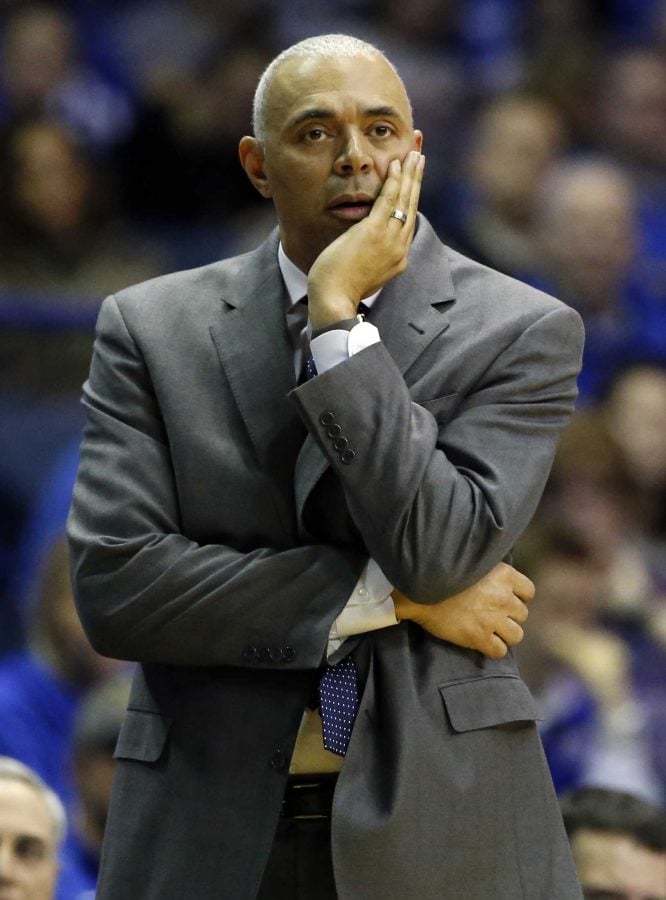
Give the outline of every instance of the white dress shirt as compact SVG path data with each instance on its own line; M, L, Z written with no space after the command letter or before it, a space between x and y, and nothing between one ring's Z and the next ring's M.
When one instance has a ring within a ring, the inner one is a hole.
M338 329L332 329L310 341L312 330L304 306L301 313L300 302L307 294L307 277L286 255L280 243L278 250L278 262L288 294L287 322L294 341L294 363L296 379L300 374L308 344L318 372L323 373L366 347L380 340L379 331L373 326L359 330L361 338L357 335L350 339L351 331ZM336 651L347 637L397 624L394 605L391 593L393 587L374 560L369 559L346 605L333 624L329 635L328 650L329 657ZM370 308L379 295L380 291L363 301L366 307Z

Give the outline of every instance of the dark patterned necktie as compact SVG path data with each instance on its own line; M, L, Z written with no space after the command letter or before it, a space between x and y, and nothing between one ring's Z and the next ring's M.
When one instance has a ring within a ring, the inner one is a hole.
M327 668L319 683L319 701L323 733L323 743L325 748L340 756L345 756L350 739L353 726L359 707L359 697L357 671L354 662L349 656L334 665Z
M309 351L305 358L305 359L299 380L299 385L309 380L318 374L314 360Z

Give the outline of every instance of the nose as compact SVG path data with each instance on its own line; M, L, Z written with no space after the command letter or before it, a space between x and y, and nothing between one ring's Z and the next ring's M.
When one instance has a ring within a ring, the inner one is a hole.
M354 131L350 131L345 136L334 165L334 169L336 174L346 177L369 172L373 166L373 159L368 149L364 136Z
M8 840L0 839L0 886L10 884L13 880L15 859L14 858L13 848Z

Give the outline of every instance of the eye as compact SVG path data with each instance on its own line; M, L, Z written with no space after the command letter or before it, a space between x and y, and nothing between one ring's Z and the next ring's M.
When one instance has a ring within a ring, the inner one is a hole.
M304 135L305 140L309 142L319 142L326 137L326 132L321 128L310 128Z
M378 123L373 125L371 129L371 133L374 137L381 138L385 138L390 136L395 133L393 127L387 124L383 123Z
M16 842L15 848L16 854L19 858L27 860L40 860L45 858L47 854L47 849L45 844L41 839L30 836L20 836Z

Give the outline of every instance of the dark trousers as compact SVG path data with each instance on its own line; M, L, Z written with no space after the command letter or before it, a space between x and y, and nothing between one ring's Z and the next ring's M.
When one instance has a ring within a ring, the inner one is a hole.
M272 849L256 900L337 900L334 879L330 844L331 828L330 814L334 781L329 775L321 785L309 784L307 779L290 779Z

